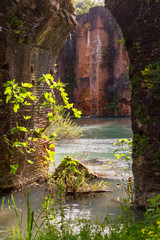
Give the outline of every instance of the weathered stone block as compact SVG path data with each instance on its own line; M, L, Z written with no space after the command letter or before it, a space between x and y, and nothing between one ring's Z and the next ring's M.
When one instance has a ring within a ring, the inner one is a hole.
M39 85L37 81L44 74L54 72L54 66L57 55L66 38L70 31L74 29L76 25L75 10L70 0L28 0L22 1L2 0L0 4L0 42L1 46L0 59L0 98L4 100L0 106L0 118L1 134L4 134L10 137L10 129L15 126L15 121L18 121L19 125L23 125L24 123L23 115L24 115L31 111L31 108L24 108L19 111L16 116L12 114L12 111L5 102L3 93L4 89L2 86L6 81L14 79L19 83L24 82L28 82L33 84L33 91L39 98L44 90L49 91L48 87ZM21 184L21 180L18 176L22 176L26 183L29 183L43 176L43 153L40 152L45 144L39 141L37 147L38 152L31 155L34 164L23 163L24 156L15 151L11 156L7 144L1 143L0 164L2 168L0 171L0 188L14 187ZM49 110L47 107L40 110L37 103L37 106L34 110L32 121L30 121L30 127L46 127L48 123L46 115ZM10 170L10 164L14 164L16 159L20 166L16 176L9 174Z
M106 0L106 7L108 7L119 24L126 39L126 46L130 60L131 67L130 68L130 74L132 90L132 127L134 135L133 138L133 170L135 181L135 187L136 191L135 196L135 202L140 206L145 206L147 203L147 199L160 193L160 132L159 123L160 119L159 115L160 111L159 97L160 89L160 65L159 61L160 51L160 46L159 42L160 36L160 3L156 1L135 0L129 1L131 0ZM157 69L156 83L154 83L154 77L150 75L149 82L152 85L147 85L144 77L141 72L146 68L148 64L151 64L153 72ZM156 64L156 67L152 67Z
M90 9L89 13L84 14L77 16L78 25L76 29L67 40L62 49L59 58L59 78L72 87L70 87L68 92L72 98L76 106L81 110L83 115L103 116L110 115L126 116L130 115L130 91L128 73L129 60L124 44L123 37L120 28L110 12L106 9L102 7L95 7Z

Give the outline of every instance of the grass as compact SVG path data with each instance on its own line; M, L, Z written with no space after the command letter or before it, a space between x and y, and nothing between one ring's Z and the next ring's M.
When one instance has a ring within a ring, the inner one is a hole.
M58 224L56 221L56 215L55 217L55 221L50 222L48 218L49 214L48 210L47 210L46 221L46 225L42 228L41 226L38 230L38 234L34 235L32 231L34 223L34 217L31 211L29 201L28 199L28 216L26 232L24 236L20 236L21 230L17 229L12 236L5 238L7 240L13 239L16 240L22 239L27 240L35 239L33 240L160 240L160 194L155 198L149 200L150 204L143 216L139 217L131 211L129 206L127 207L123 207L123 214L115 221L106 218L103 224L91 224L90 220L83 219L79 220L79 219L72 221L72 219L66 221L62 211L61 221ZM47 202L47 209L50 207L50 200L48 197Z

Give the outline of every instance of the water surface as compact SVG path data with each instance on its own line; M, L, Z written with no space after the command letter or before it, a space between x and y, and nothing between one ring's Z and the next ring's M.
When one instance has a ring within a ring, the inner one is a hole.
M113 152L116 148L116 146L112 144L122 138L131 138L132 136L131 123L130 118L106 118L108 119L101 118L97 119L87 118L76 120L78 124L83 128L83 137L75 142L72 142L68 144L64 143L56 146L55 166L51 167L51 172L60 163L64 156L72 156L81 161L89 167L89 169L102 176L97 180L100 181L108 182L108 188L114 191L113 192L107 193L100 193L93 195L84 195L77 199L69 198L66 199L65 207L66 217L72 216L72 220L77 217L83 217L92 219L92 221L98 220L103 222L107 214L114 218L122 212L119 207L121 202L120 199L126 197L125 194L124 187L127 183L122 179L130 177L128 169L124 172L122 177L120 174L115 175L118 171L123 169L124 167L128 168L125 162L119 160L115 157ZM0 233L6 230L12 229L13 225L15 225L15 219L13 207L12 205L10 212L8 209L8 198L11 202L11 196L6 194L4 208L0 210ZM38 213L38 209L41 209L41 203L44 198L46 193L45 189L38 186L30 188L30 198L32 210ZM21 192L13 194L15 199L19 213L22 211L22 207ZM25 204L24 219L26 219L26 206Z

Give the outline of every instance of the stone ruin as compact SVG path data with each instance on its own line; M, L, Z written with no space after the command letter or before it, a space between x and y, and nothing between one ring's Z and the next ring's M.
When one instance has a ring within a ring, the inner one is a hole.
M58 65L57 74L59 79L66 83L66 88L71 99L75 104L75 106L81 110L83 115L98 116L130 116L131 112L130 104L131 102L131 92L129 82L129 60L125 45L125 41L119 26L110 12L110 11L103 7L95 7L90 9L89 13L82 14L77 16L78 27L72 32L63 46L58 59Z
M70 31L74 29L76 25L75 13L75 9L70 0L26 0L24 1L2 0L0 4L0 44L1 48L0 55L0 99L4 98L3 92L4 92L3 84L9 80L17 79L15 80L19 83L24 82L32 83L34 92L38 97L41 94L43 86L38 86L38 80L44 74L50 73L53 74L54 70L54 66L58 53ZM38 142L36 147L38 151L37 154L31 154L31 159L35 164L24 163L24 156L17 151L10 148L7 142L5 142L3 138L0 138L0 189L3 189L15 187L22 185L22 179L28 184L33 182L38 179L42 178L44 173L43 157L47 143L45 142ZM15 120L11 110L5 102L5 100L0 103L0 122L1 134L6 135L9 139L11 136L10 131L15 125ZM46 116L49 109L44 108L39 111L39 108L35 108L33 118L30 123L32 127L45 127L48 123ZM22 126L24 122L23 115L25 115L29 109L23 109L16 114L17 122ZM20 164L16 174L10 174L10 164L15 164L16 163Z

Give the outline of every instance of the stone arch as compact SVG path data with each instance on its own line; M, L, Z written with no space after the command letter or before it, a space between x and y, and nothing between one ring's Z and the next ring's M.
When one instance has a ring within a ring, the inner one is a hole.
M160 76L157 75L156 84L149 88L146 85L145 78L142 73L149 64L154 73L154 67L159 68L160 44L159 40L160 38L159 24L160 20L160 5L158 1L134 0L119 0L113 1L109 0L105 0L106 7L109 8L121 27L121 28L126 39L126 48L127 48L130 60L130 74L132 90L132 102L131 111L133 135L133 153L132 151L133 164L132 169L133 169L135 189L135 202L139 207L143 207L147 205L147 200L159 194L160 194L160 144L159 140L160 136L160 130L159 126L160 118L160 106L158 97L157 97L160 91ZM150 81L155 81L151 77Z

